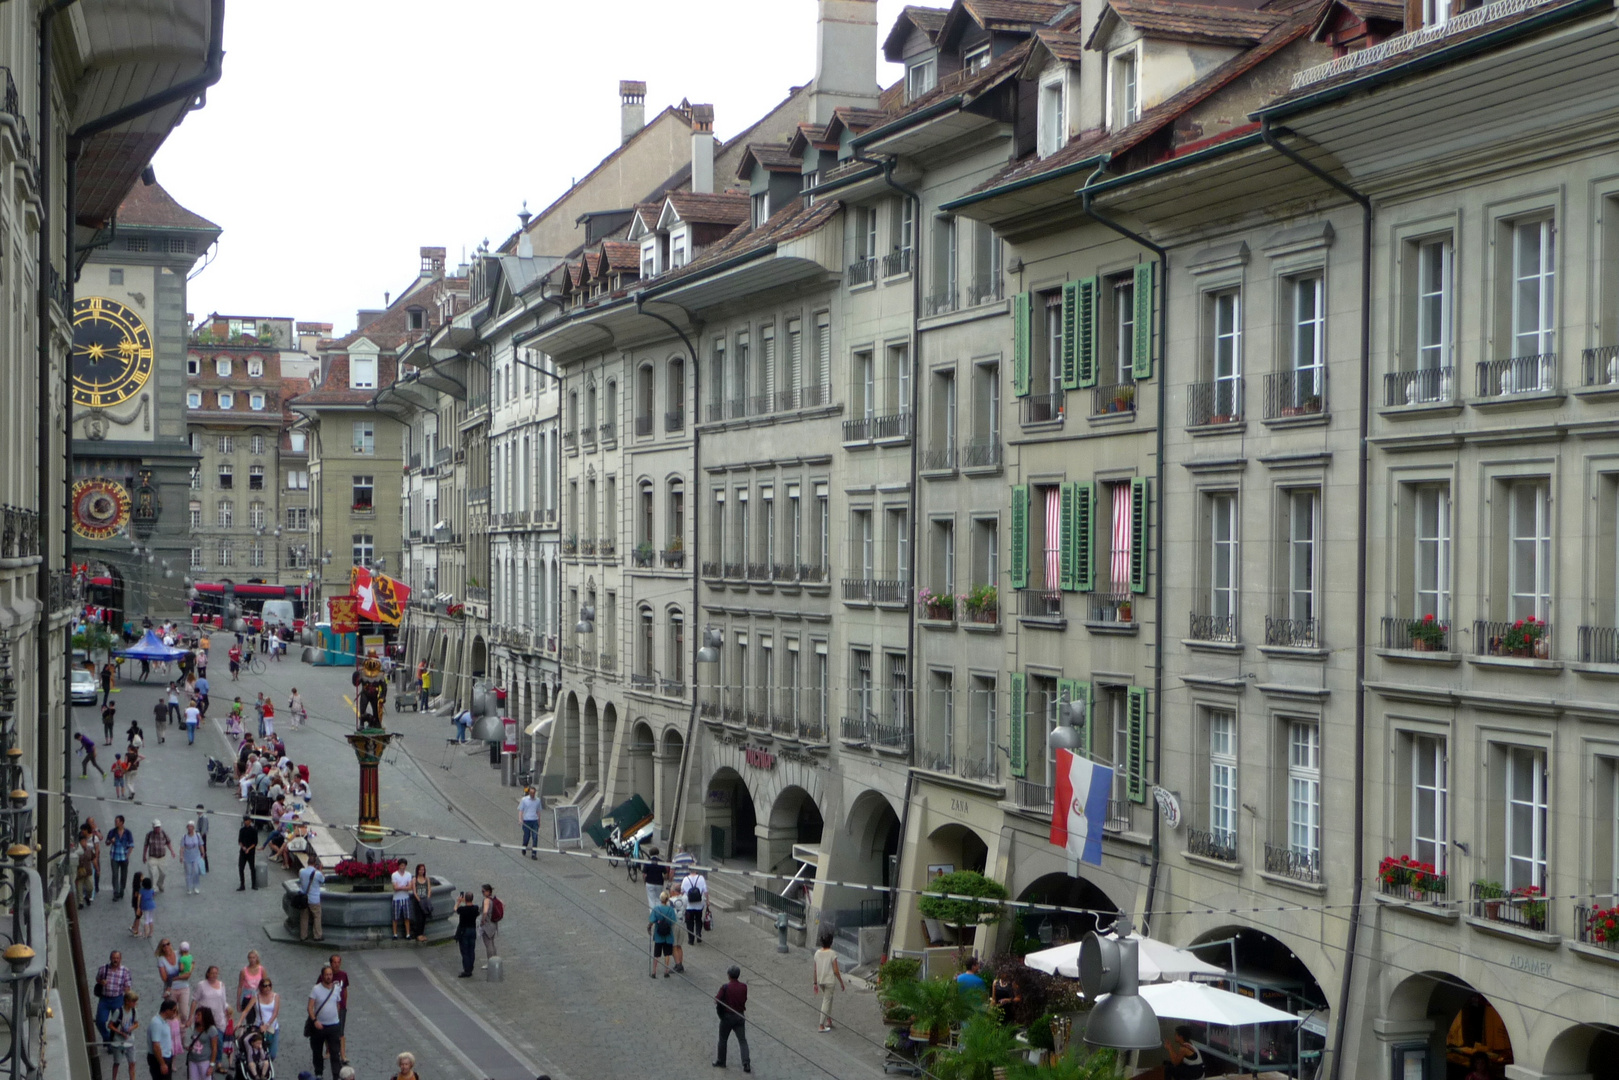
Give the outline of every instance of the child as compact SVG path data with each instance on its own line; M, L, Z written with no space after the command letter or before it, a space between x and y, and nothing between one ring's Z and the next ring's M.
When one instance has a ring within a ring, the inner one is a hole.
M123 799L129 797L126 788L126 780L128 769L123 757L114 758L110 771L113 778L116 798Z
M143 892L152 890L152 880L149 876L137 874L131 884L130 891L132 908L134 915L130 930L131 936L140 936L139 929L141 920Z

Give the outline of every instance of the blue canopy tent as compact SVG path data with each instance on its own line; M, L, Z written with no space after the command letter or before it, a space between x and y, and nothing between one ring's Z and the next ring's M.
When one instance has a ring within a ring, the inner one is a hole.
M188 654L189 650L165 645L153 629L147 629L139 642L126 649L116 650L115 656L155 662L175 661Z

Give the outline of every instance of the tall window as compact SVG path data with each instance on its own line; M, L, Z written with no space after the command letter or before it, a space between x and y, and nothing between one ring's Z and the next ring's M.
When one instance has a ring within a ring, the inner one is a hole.
M1113 127L1122 128L1134 123L1140 116L1137 58L1135 51L1131 49L1111 57L1112 71L1111 89L1112 99L1112 112L1111 119Z
M230 358L226 357L217 357L215 363L217 377L226 378L231 377L232 371L232 362Z
M375 556L374 539L373 535L361 533L352 535L351 551L353 564L358 566L371 567Z
M1213 414L1240 418L1242 403L1241 391L1242 371L1240 327L1240 293L1235 289L1212 294L1210 299L1212 310L1212 370L1214 385Z
M1325 327L1323 279L1319 274L1296 277L1291 280L1292 308L1291 360L1293 381L1291 405L1295 407L1307 406L1312 398L1322 397L1325 372ZM1320 404L1318 399L1314 407L1319 410Z
M1431 864L1440 875L1446 872L1447 843L1447 773L1446 740L1431 736L1412 736L1411 741L1411 817L1412 857L1417 861Z
M1112 316L1113 328L1112 353L1114 360L1111 371L1103 372L1119 385L1128 385L1134 381L1134 358L1135 308L1133 275L1125 274L1112 280Z
M250 490L263 490L265 486L265 470L263 465L250 465L248 474Z
M863 723L875 718L873 691L873 680L870 649L856 648L851 650L850 661L850 715L856 722Z
M371 455L376 453L375 438L375 424L371 421L355 421L352 426L352 452L359 455Z
M887 372L887 392L890 399L887 404L887 411L889 415L909 413L911 408L911 389L910 384L911 372L909 348L907 344L889 345L886 350Z
M1451 285L1452 275L1452 243L1449 236L1425 240L1417 245L1416 320L1416 348L1417 368L1422 371L1437 370L1451 366L1452 323Z
M202 546L194 546L190 548L188 564L190 569L203 569L205 566Z
M1316 722L1295 720L1289 723L1288 805L1288 849L1312 866L1319 866L1321 828L1320 787L1320 728Z
M189 508L189 522L191 531L200 531L203 523L203 512L202 507L198 504L192 503Z
M776 550L776 531L774 490L773 486L762 486L759 493L760 535L760 558L764 564L774 563ZM767 566L766 575L770 572Z
M222 528L231 528L233 524L233 502L229 499L220 499L216 507L216 526Z
M1317 533L1319 509L1319 494L1312 489L1287 492L1288 512L1288 619L1300 622L1307 622L1316 618Z
M1062 77L1041 85L1038 107L1039 137L1039 152L1042 157L1055 153L1065 145L1067 134L1067 120L1065 110L1065 89Z
M1550 606L1551 532L1549 484L1543 480L1516 481L1510 485L1510 553L1508 569L1509 619L1513 621L1532 617L1546 622Z
M1209 773L1209 830L1216 845L1233 849L1237 842L1238 813L1236 719L1233 713L1222 710L1208 710L1207 717Z
M786 321L786 369L778 382L779 388L777 406L784 409L797 407L802 403L798 393L803 377L803 345L802 318L791 318Z
M1414 492L1415 527L1414 608L1410 615L1418 620L1431 616L1442 625L1450 622L1451 534L1451 509L1449 485L1444 483L1418 485Z
M908 511L903 508L888 508L885 512L886 553L889 570L893 580L904 582L909 580L909 548Z
M830 567L830 513L828 487L824 484L817 484L815 493L816 497L815 511L816 515L815 534L818 539L817 565L823 568Z
M263 435L259 434L250 436L250 452L254 455L261 455L264 451L265 439Z
M1504 832L1506 859L1504 884L1509 891L1534 886L1545 888L1547 861L1546 832L1548 810L1546 756L1544 750L1515 746L1506 749L1505 791L1506 795Z
M822 312L815 315L815 340L816 356L814 376L814 385L816 392L808 404L824 405L828 403L831 360L831 337L829 313Z
M786 544L787 565L791 574L798 574L805 561L804 539L803 532L801 488L796 482L786 486L786 501L784 511L784 537Z
M233 544L227 540L219 541L217 552L218 567L229 567L233 565L234 559Z
M935 311L946 311L953 310L958 287L958 220L952 215L941 215L934 218L933 277L933 295L945 301L943 305L935 304Z
M357 475L352 478L351 486L352 504L353 509L372 509L374 504L374 477L369 475Z
M234 446L234 441L233 436L227 435L223 435L218 437L218 452L222 454L229 454L233 452Z
M350 375L349 389L368 389L375 388L377 384L377 359L373 356L367 357L351 355L349 359Z
M909 65L906 71L906 101L913 101L930 91L936 83L936 62L931 56Z
M874 578L874 535L871 509L859 509L851 511L851 561L858 572L857 577L868 580Z
M1239 539L1237 525L1237 496L1231 493L1216 493L1207 497L1210 516L1210 541L1209 614L1219 619L1236 618L1238 603Z
M1555 349L1554 317L1555 229L1551 218L1517 222L1512 225L1512 279L1511 316L1514 357L1522 357L1553 353Z
M854 374L853 387L856 398L854 411L869 421L876 415L876 393L874 356L870 350L856 351L853 357Z
M264 528L266 520L266 514L265 507L262 501L255 500L250 505L250 526L256 529Z

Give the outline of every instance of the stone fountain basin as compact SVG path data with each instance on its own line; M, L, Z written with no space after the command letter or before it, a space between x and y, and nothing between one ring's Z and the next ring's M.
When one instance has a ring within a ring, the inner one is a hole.
M392 888L385 879L379 888L367 885L359 887L346 880L330 878L321 890L323 931L326 943L342 943L349 946L386 945L392 941ZM448 940L454 937L453 916L457 890L453 883L441 877L431 876L433 912L427 923L426 935L431 943ZM273 939L297 941L300 912L292 907L292 898L299 890L296 878L281 882L283 923L267 925L266 930Z

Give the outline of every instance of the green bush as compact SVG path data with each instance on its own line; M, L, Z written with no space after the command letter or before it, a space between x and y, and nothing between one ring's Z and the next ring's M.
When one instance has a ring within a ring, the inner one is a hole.
M938 1080L993 1080L996 1068L1010 1065L1018 1048L1016 1039L1011 1029L1002 1024L993 1012L981 1012L964 1022L956 1047L938 1051L928 1062L929 1073Z
M933 879L918 899L918 909L922 915L958 928L998 922L1004 910L999 902L1008 898L1008 890L999 882L974 871L958 871ZM978 898L974 899L953 899L944 894Z
M984 996L981 992L962 990L953 979L904 980L895 984L888 999L891 1006L906 1010L911 1016L913 1029L928 1032L930 1043L938 1045L951 1027L965 1022L984 1010Z

